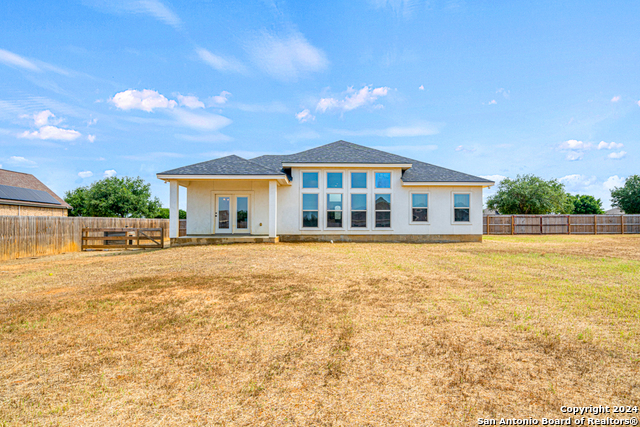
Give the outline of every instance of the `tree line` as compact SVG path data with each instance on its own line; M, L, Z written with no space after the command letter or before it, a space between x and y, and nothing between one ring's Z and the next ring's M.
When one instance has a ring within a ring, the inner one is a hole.
M169 209L163 208L159 199L151 195L150 184L138 177L109 177L95 182L88 186L82 187L66 192L64 200L72 207L69 216L102 217L161 218L169 218ZM566 192L563 184L556 179L546 180L534 175L519 175L514 179L506 178L499 183L497 193L487 199L487 207L501 214L513 215L520 214L604 214L601 200L589 195L572 195ZM613 207L618 207L627 214L640 214L640 175L633 175L626 179L624 186L611 190L611 199ZM186 212L180 209L180 219L186 219Z
M590 195L573 195L566 192L563 184L556 179L545 180L534 175L519 175L514 179L506 178L499 183L497 193L487 199L487 207L501 214L511 215L528 214L538 215L549 214L603 214L602 201ZM611 190L611 198L612 206L620 208L625 214L640 214L640 175L633 175L626 179L624 186Z

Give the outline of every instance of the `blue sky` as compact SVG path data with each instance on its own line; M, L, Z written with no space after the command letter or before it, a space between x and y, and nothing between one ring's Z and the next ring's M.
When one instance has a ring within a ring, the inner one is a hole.
M168 203L168 186L155 179L156 172L233 153L250 158L258 155L295 152L341 139L381 149L461 171L496 179L528 173L562 180L569 191L596 195L609 207L609 189L622 184L626 176L638 173L640 106L640 2L541 1L531 2L368 0L314 2L131 0L1 2L0 7L0 162L2 168L32 173L60 194L108 175L140 176L152 184L153 193Z

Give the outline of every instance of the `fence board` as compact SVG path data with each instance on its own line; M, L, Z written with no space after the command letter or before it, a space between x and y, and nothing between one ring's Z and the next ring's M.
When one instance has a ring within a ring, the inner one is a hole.
M518 234L640 234L640 215L509 215L486 215L483 219L483 233L494 235Z
M10 216L0 216L0 260L6 260L24 257L30 257L80 251L82 244L82 228L164 228L164 241L169 240L169 219L104 218L64 217ZM104 232L90 236L104 237Z

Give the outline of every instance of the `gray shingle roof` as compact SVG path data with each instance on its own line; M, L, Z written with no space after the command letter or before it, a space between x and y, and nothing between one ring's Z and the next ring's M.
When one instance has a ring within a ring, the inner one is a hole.
M286 155L265 155L248 160L235 156L229 156L164 172L160 175L284 175L282 163L338 163L389 164L409 164L413 166L405 171L402 178L403 182L466 182L491 183L492 181L479 177L455 171L394 154L344 141L338 141L298 153Z
M275 168L270 168L250 160L245 159L235 155L232 155L166 171L158 175L264 175L285 176L284 172L276 170Z

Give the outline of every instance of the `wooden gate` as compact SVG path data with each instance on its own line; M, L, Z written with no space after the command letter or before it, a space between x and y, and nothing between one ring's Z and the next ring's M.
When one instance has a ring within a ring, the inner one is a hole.
M82 228L82 250L91 249L151 249L164 248L164 228Z

